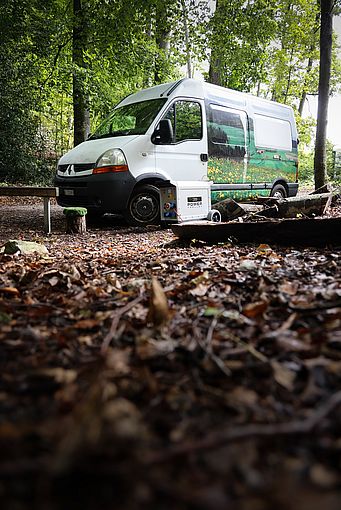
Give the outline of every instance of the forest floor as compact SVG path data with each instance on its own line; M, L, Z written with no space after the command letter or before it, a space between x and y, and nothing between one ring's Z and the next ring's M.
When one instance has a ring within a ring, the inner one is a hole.
M88 227L86 235L67 236L61 207L52 206L52 236L43 235L43 208L38 200L1 198L0 203L0 246L11 238L41 242L49 249L46 255L0 255L0 505L2 510L76 510L145 510L295 510L340 510L341 488L341 255L339 247L307 248L254 244L179 242L169 229L127 227L123 222L110 216ZM341 204L331 209L330 215L341 215Z

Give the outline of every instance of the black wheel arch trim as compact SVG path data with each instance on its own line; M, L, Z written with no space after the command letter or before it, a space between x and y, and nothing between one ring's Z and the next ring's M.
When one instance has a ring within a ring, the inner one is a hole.
M167 181L170 179L168 179L163 175L159 173L155 173L149 172L151 173L145 173L140 175L135 178L136 182L136 184L141 184L141 182L146 182L147 180L150 184L153 180L157 182L163 181Z

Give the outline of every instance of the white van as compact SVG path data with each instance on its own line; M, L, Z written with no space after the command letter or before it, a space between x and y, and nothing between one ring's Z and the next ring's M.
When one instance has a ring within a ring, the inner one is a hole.
M89 214L119 213L124 215L129 222L138 226L160 222L159 188L166 181L212 181L212 203L228 196L238 198L259 195L294 196L298 188L297 133L292 109L287 106L192 79L183 79L175 82L163 84L132 94L121 101L88 140L75 147L60 159L54 184L60 188L58 203L62 206L86 206Z

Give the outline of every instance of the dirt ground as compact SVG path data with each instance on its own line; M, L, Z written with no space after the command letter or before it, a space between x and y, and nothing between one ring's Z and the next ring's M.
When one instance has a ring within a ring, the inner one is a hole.
M52 236L43 235L43 208L38 199L0 199L0 246L11 238L43 243L49 252L44 255L0 255L0 509L13 510L123 509L128 510L274 510L339 510L341 489L341 273L339 246L309 247L265 245L262 241L241 245L231 242L212 245L197 241L179 242L170 229L128 227L121 219L108 216L89 226L84 236L67 236L61 207L52 206ZM330 214L340 215L340 204Z

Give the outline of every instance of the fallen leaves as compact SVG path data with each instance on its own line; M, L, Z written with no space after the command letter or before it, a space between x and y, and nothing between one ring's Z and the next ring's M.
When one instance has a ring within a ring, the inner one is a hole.
M118 492L121 506L128 510L135 508L223 508L240 503L251 509L260 507L260 494L263 490L276 506L280 487L283 501L292 503L292 493L311 491L312 487L335 494L339 483L338 456L340 439L339 407L324 409L339 389L341 377L340 253L336 250L285 249L264 244L235 246L231 243L213 246L200 242L188 246L175 241L169 230L129 228L103 220L100 226L88 231L82 239L54 233L46 242L50 256L0 255L0 336L1 358L0 407L4 422L0 425L1 473L12 478L11 485L4 484L5 499L16 498L37 478L38 495L45 504L56 473L84 496L83 509L95 506L89 497L89 487L96 493L96 505L106 508L100 499L110 492L110 509ZM286 485L295 488L293 492L281 490ZM65 496L63 481L58 495ZM12 486L16 496L7 496Z

